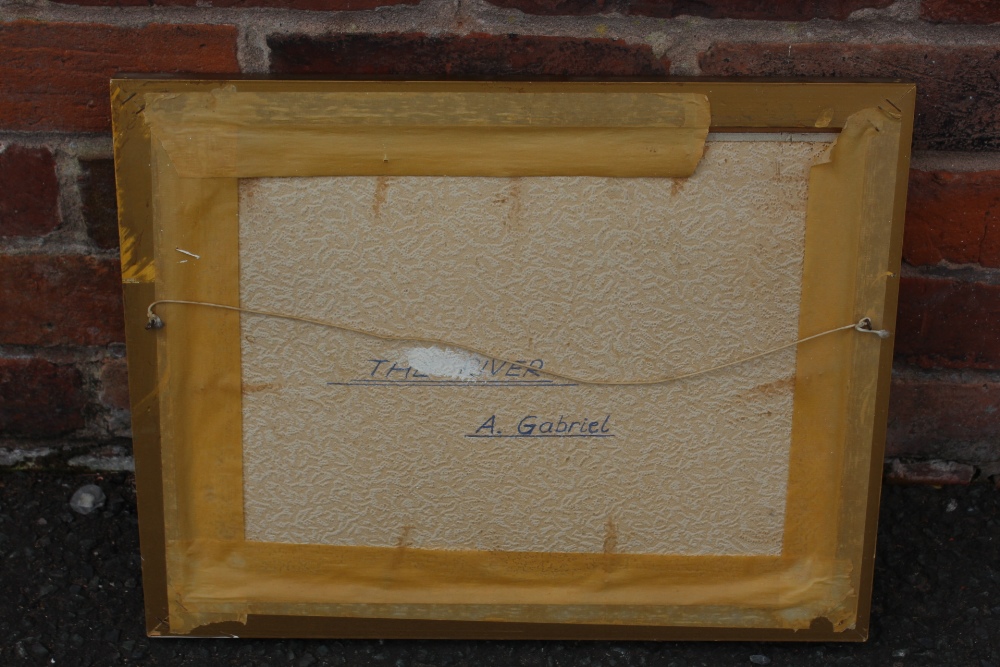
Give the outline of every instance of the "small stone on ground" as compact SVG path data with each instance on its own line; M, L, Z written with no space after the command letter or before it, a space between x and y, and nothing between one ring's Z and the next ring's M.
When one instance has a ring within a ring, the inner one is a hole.
M70 500L70 505L73 510L81 514L86 515L103 506L105 502L105 495L101 488L93 484L89 484L81 487L73 494Z

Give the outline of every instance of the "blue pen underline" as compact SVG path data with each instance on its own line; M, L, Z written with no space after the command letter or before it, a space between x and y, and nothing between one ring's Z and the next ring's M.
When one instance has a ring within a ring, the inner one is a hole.
M515 386L522 387L532 386L555 387L562 387L577 386L577 383L559 383L549 380L488 380L484 381L470 380L352 380L347 382L327 382L328 386L438 386L479 387Z
M495 434L491 435L481 434L467 434L463 437L470 438L603 438L616 437L615 434L541 434L536 435L516 434Z

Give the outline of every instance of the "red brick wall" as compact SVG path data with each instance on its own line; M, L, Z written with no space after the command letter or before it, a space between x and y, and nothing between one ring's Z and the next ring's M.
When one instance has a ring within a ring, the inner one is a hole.
M890 477L910 481L961 482L1000 474L1000 8L992 0L347 0L56 0L0 4L0 465L77 447L119 454L129 435L108 111L107 77L117 72L276 73L340 76L500 77L563 76L603 77L660 76L899 77L917 82L919 91L888 446Z

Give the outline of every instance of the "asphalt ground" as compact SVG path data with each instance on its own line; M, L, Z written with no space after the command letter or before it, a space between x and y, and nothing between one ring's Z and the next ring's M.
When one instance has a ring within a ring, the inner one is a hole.
M145 637L134 486L130 473L93 475L0 471L0 665L198 665L224 666L233 665L375 665L393 667L440 665L530 666L606 665L610 666L829 665L1000 667L1000 492L987 483L941 488L888 486L883 491L871 637L865 644L506 641L151 639ZM99 485L108 497L105 506L85 516L72 511L68 502L76 488L91 483Z

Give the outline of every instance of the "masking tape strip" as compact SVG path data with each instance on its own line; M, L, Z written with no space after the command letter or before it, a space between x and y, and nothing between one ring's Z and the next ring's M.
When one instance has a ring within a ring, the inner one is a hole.
M152 185L149 171L151 163L148 127L141 119L142 108L137 104L136 94L125 94L118 86L112 86L112 117L114 129L114 149L117 186L117 203L122 277L123 283L152 283L155 278L154 245L153 235L145 232L151 228L151 217Z
M897 178L897 154L902 126L901 117L891 106L884 105L859 114L858 123L864 123L868 149L863 169L858 177L862 184L859 200L862 208L861 227L858 237L857 278L855 285L855 312L884 318L889 280L893 273L891 254L893 227L886 222L893 219L894 200L884 195L894 190ZM872 437L876 429L876 402L882 358L893 355L890 345L852 345L851 383L847 413L851 416L847 428L847 444L842 464L836 557L850 558L860 565L852 572L850 583L855 596L846 602L857 608L860 591L865 532L873 451Z
M761 557L695 557L513 552L476 552L214 541L170 544L170 548L184 554L187 587L181 604L190 629L199 625L200 614L233 613L232 620L250 613L293 613L369 616L373 609L393 617L458 620L653 624L666 622L704 625L709 621L693 611L708 608L718 624L745 626L744 611L755 610L780 627L804 628L849 593L850 563Z
M853 626L856 615L867 485L878 365L883 341L871 336L862 340L829 338L798 350L784 545L783 554L847 560L856 564L851 576L851 594L844 601L834 629ZM864 109L849 118L831 152L829 162L814 166L811 173L799 332L847 317L881 316L885 301L891 210L879 205L893 188L900 122L877 109Z
M177 322L178 326L158 339L165 536L167 540L167 588L171 627L184 611L184 602L172 592L184 589L185 562L182 553L169 547L170 540L219 539L242 540L244 536L243 501L240 320L237 314L223 311L200 313ZM232 304L239 304L238 199L236 179L180 179L167 155L153 145L154 228L161 230L156 245L156 296L196 295ZM204 248L199 259L180 265L174 257L176 247Z
M145 115L180 174L185 177L263 177L362 175L516 176L579 175L630 177L686 177L693 173L702 156L711 118L706 95L689 93L384 93L292 94L238 93L231 87L207 93L150 94Z

